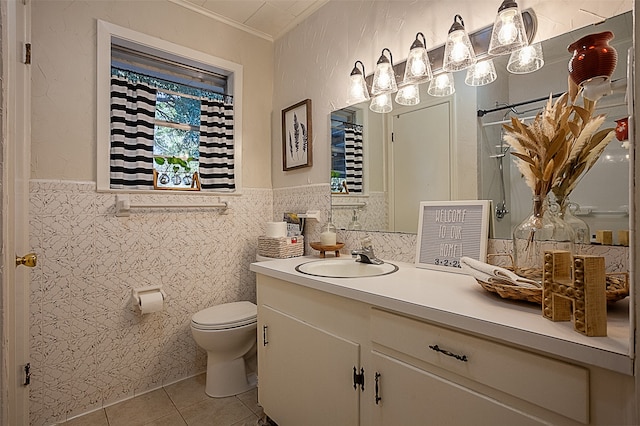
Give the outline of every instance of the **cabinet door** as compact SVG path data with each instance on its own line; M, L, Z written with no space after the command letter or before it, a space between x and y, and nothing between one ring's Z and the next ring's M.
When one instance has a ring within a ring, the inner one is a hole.
M261 304L258 313L258 331L259 335L258 360L258 399L267 414L280 426L338 425L343 426L359 424L359 406L360 388L354 390L353 379L353 367L359 368L360 349L358 344L322 330L301 320Z
M418 425L498 425L519 426L544 424L542 421L469 389L376 351L372 351L371 380L376 373L380 374L376 384L369 379L369 386L377 386L378 405L373 404L372 426L401 425L405 426Z

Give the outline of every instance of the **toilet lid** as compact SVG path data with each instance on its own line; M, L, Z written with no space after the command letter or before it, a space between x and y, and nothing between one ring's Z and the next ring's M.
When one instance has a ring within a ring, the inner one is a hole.
M205 329L216 329L238 327L256 322L257 314L257 308L255 304L247 301L235 302L218 305L202 310L193 315L191 324L198 328Z

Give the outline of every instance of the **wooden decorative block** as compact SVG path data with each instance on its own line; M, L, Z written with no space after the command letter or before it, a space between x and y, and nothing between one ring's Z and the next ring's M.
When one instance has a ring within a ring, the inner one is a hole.
M622 246L629 246L629 231L627 230L619 230L618 233L618 244Z
M596 233L596 242L597 242L604 245L612 245L613 243L613 231L609 230L597 230Z
M542 313L544 317L553 321L570 321L572 316L575 330L588 336L607 336L606 285L605 264L604 257L582 255L573 257L568 251L546 251L544 259Z

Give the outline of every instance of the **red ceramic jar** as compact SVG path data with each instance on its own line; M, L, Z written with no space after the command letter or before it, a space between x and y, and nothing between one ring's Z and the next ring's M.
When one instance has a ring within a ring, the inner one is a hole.
M568 46L568 51L574 54L568 64L569 74L574 83L580 86L590 80L599 80L603 81L611 77L616 66L617 62L617 51L607 43L614 38L614 34L610 31L606 31L601 33L587 35Z
M617 124L615 130L616 138L620 141L624 141L628 139L628 117L624 117L624 118L617 120L615 120L616 124Z

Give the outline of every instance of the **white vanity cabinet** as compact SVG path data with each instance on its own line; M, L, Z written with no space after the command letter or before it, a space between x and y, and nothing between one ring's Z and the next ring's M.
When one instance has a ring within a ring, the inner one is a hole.
M429 419L435 424L477 424L479 419L484 424L525 425L542 424L551 420L556 424L563 421L551 413L557 413L582 423L589 423L589 375L588 369L555 360L386 311L371 309L371 338L374 345L371 365L378 381L376 425L392 424L402 415L404 425L420 424L421 419Z
M265 276L258 276L258 340L259 402L264 408L266 413L280 426L292 425L319 426L334 425L355 426L360 424L360 395L363 391L359 379L361 375L361 346L358 339L367 332L365 306L313 290L307 289Z
M446 424L451 425L525 425L638 424L635 414L636 395L633 376L511 342L503 337L509 333L481 334L441 320L440 312L420 313L414 301L395 299L390 305L381 293L382 286L390 285L383 279L340 285L340 281L319 282L317 278L299 278L264 269L257 270L258 322L258 400L268 415L281 426L314 425L362 425L369 426ZM410 287L412 276L422 278L423 272L406 271L407 282L390 284ZM364 385L357 383L362 372Z

